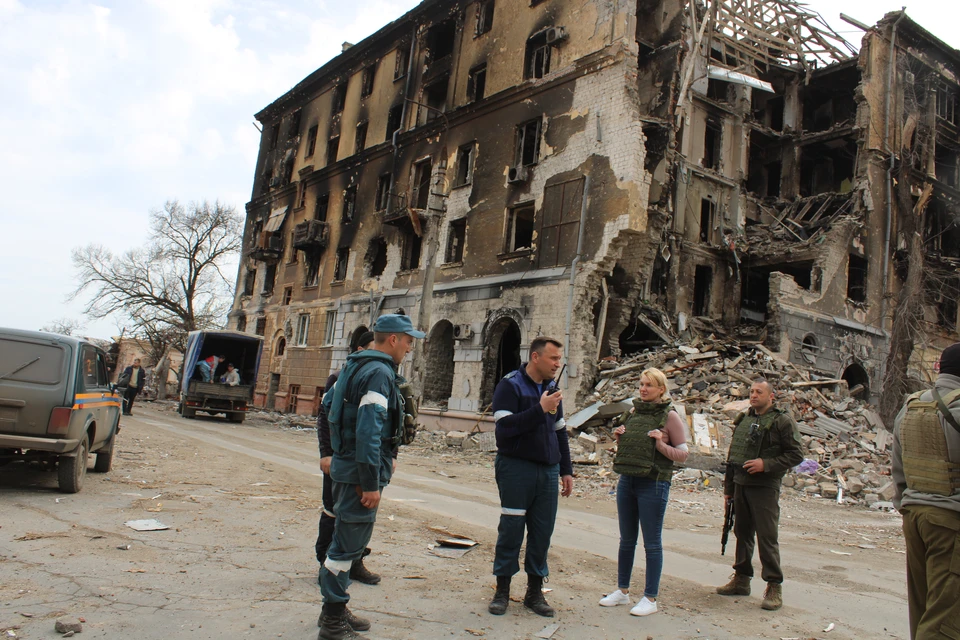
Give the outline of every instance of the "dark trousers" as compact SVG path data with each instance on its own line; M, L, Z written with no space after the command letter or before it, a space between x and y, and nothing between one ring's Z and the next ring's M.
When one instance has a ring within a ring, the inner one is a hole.
M907 559L907 582L910 637L915 640L960 638L960 540L960 513L938 507L922 505L909 505L902 508L903 528Z
M735 521L734 532L737 540L736 549L736 560L733 568L739 574L752 577L754 573L752 563L755 545L758 547L762 570L761 577L765 582L779 584L783 582L778 541L779 509L779 490L771 487L745 486L736 484L734 494Z
M368 509L361 504L357 485L340 483L333 481L334 512L336 517L333 539L327 551L327 555L320 572L320 585L324 603L336 604L349 602L350 597L347 591L350 583L350 572L353 562L361 558L371 538L378 509Z
M618 557L618 588L629 590L639 533L642 532L645 555L645 579L644 596L655 599L658 595L663 563L662 534L664 518L670 491L670 482L625 475L621 475L617 488L616 499L620 533L620 543Z
M135 399L139 391L136 387L127 387L123 395L123 413L128 415L132 413L132 408Z
M519 572L519 555L526 528L527 538L524 567L526 574L543 577L549 576L547 555L554 527L558 507L559 485L559 464L549 465L498 455L495 462L495 471L501 502L501 514L498 531L493 572L495 576L509 577Z
M329 474L323 473L322 498L322 508L319 520L318 531L318 537L315 545L316 559L322 564L326 558L327 550L331 543L333 536L336 519L334 515L333 481Z

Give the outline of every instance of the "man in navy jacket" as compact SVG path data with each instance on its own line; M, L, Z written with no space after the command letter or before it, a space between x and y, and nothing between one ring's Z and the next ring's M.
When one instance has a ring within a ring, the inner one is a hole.
M562 361L562 343L555 339L541 336L531 342L529 362L504 377L495 389L493 404L498 452L495 469L501 502L501 512L493 571L497 581L497 590L488 608L493 615L503 615L508 607L511 577L519 571L519 553L526 528L527 540L524 568L529 581L523 605L542 616L553 617L554 611L543 598L542 585L548 574L547 555L558 509L558 494L568 497L574 488L568 438L562 408L562 395L554 379Z
M146 379L145 372L141 366L141 361L137 357L131 366L126 367L122 374L118 379L118 387L125 387L123 394L123 406L122 411L124 415L132 415L132 408L135 398L144 388Z

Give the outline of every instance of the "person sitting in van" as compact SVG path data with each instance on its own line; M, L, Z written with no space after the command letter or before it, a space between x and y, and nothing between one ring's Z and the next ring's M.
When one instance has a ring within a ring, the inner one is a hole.
M232 363L228 363L226 373L220 378L220 382L229 386L238 386L240 383L240 376Z
M211 356L198 362L196 368L200 375L203 382L211 382L215 373L218 364L224 360L224 356Z

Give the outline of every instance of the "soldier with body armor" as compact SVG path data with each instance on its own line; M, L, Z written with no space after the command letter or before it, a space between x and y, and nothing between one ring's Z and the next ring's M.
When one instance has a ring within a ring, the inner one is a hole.
M939 374L932 389L910 395L895 420L892 473L896 489L894 504L902 515L907 561L907 585L910 635L911 639L960 638L960 502L960 343L955 343L941 353Z
M750 595L753 572L752 560L755 544L758 548L762 569L761 577L767 584L762 605L763 610L778 610L782 605L782 575L778 539L780 486L784 474L803 460L800 435L794 419L786 412L774 405L775 392L770 382L763 378L754 380L750 392L750 410L737 416L728 456L724 488L724 501L733 501L736 516L734 531L737 541L734 574L729 583L716 589L720 595Z

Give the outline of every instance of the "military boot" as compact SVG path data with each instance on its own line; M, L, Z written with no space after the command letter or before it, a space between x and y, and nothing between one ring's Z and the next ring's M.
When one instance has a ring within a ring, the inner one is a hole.
M497 576L497 587L493 598L488 606L488 611L494 615L504 615L508 606L511 581L511 576Z
M371 628L371 624L369 620L357 616L350 611L349 608L345 608L344 614L348 625L355 631L367 631ZM322 612L318 620L318 627L322 627L323 623L324 615Z
M366 549L363 555L360 559L355 560L352 564L350 572L350 579L359 582L369 585L378 585L381 581L381 576L370 571L364 566L363 558L370 554L370 550Z
M773 611L778 610L782 607L782 584L776 583L767 583L763 601L761 607L765 610Z
M524 600L524 605L538 615L546 617L554 617L555 611L545 600L542 589L543 581L543 577L528 574L528 585L526 594Z
M324 603L319 623L320 629L318 636L318 640L362 640L364 637L354 631L348 623L347 618L346 603Z
M751 592L751 577L742 574L735 573L730 581L725 585L716 588L716 592L721 595L728 596L737 596L735 595L749 596Z

